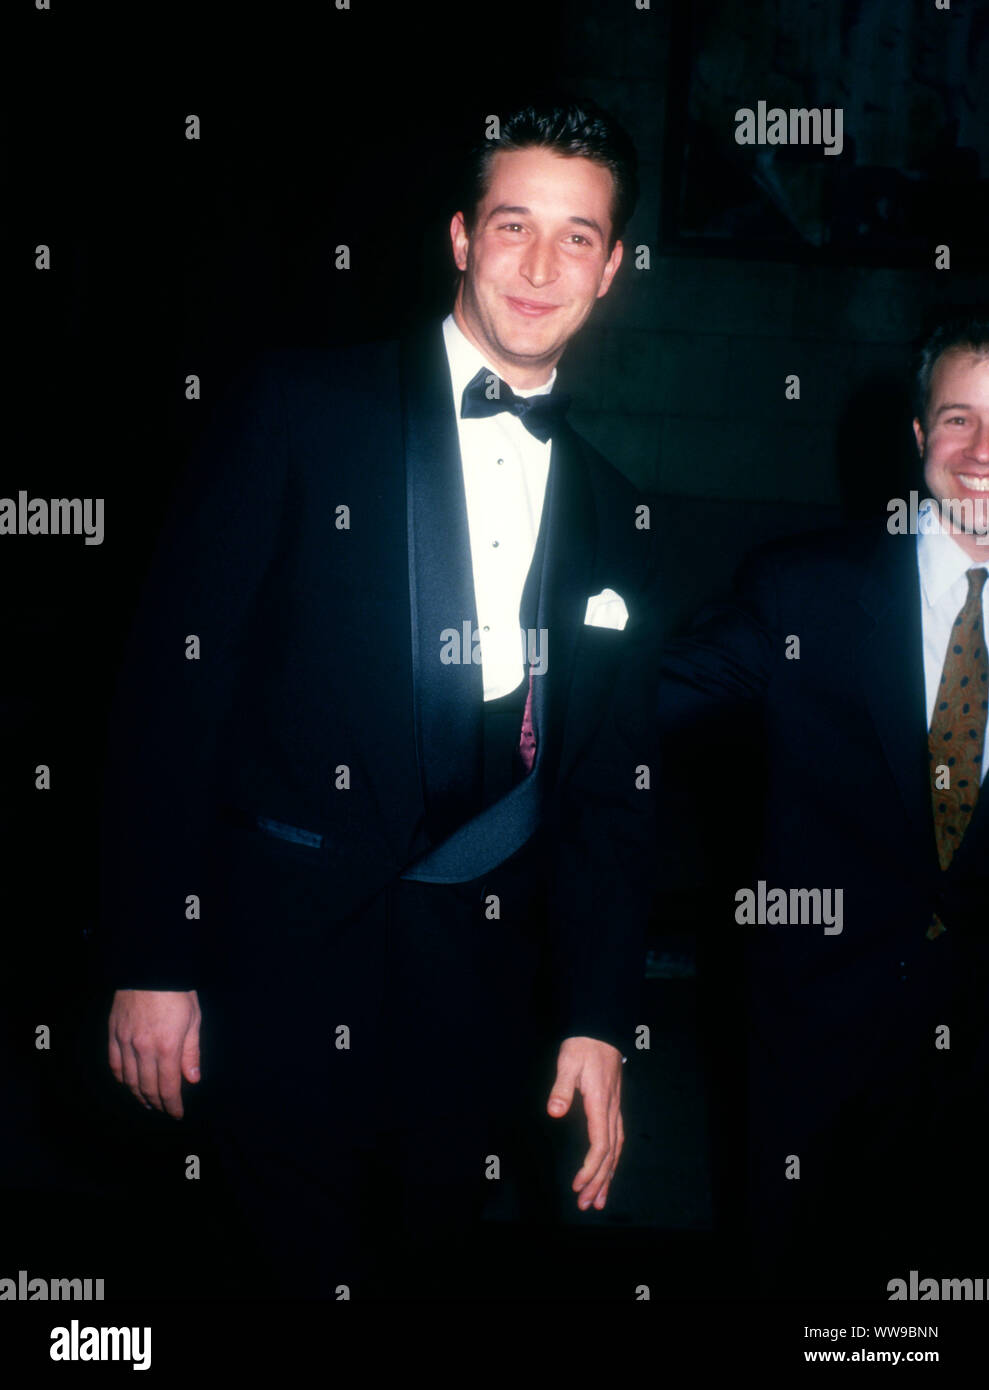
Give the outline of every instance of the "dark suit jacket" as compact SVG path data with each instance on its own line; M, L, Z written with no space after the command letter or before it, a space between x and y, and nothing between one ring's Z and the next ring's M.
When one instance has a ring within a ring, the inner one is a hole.
M668 761L683 752L683 785L695 788L687 836L701 846L707 914L727 951L742 946L750 1056L750 1116L754 1142L799 1144L802 1136L826 1131L849 1100L880 1096L909 1056L930 1053L937 1024L960 1023L958 989L982 987L982 955L989 918L989 795L984 789L963 842L947 872L938 867L932 820L916 537L892 536L880 522L790 539L755 552L744 565L732 598L712 608L663 656L659 709ZM763 879L770 888L843 889L842 934L825 936L822 925L737 925L735 893ZM950 929L934 942L924 936L935 909ZM799 659L786 655L793 638L799 639ZM747 854L729 852L739 840L749 842Z
M391 881L478 809L482 695L480 666L439 666L440 628L476 622L458 439L440 326L415 341L273 355L253 371L219 411L199 448L158 547L127 653L112 717L104 835L105 956L109 982L118 987L195 988L205 922L185 920L186 895L202 892L213 867L235 851L247 883L238 901L269 900L273 875L293 916L319 930L353 918ZM558 852L543 859L551 902L547 933L561 1031L626 1042L643 955L635 897L647 889L640 865L607 915L582 866L587 839L599 841L634 796L632 775L602 740L606 700L618 664L645 615L638 599L649 577L651 536L633 525L639 494L568 426L554 439L545 513L544 615L549 629L549 659L538 725L547 825ZM586 600L607 586L624 596L632 617L625 633L584 625ZM594 811L578 810L570 788L603 769L615 792L596 787ZM245 920L244 945L277 951L277 923ZM409 516L414 496L418 578L409 568ZM187 638L200 641L199 660L185 659Z

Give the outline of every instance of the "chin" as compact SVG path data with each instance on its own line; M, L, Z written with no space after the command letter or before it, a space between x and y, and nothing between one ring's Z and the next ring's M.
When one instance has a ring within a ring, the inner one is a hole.
M553 350L553 344L541 341L533 335L522 335L516 333L499 336L499 345L503 354L509 358L532 359L550 355Z
M555 342L538 335L514 335L511 341L512 350L524 356L547 356L551 354L556 346Z

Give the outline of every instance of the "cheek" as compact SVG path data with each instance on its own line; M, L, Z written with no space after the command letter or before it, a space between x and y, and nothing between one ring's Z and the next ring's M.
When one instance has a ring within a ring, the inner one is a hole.
M596 265L579 265L574 267L570 282L574 297L583 304L592 304L596 299L601 283L602 275L601 268Z
M942 435L937 435L928 439L928 452L930 459L936 463L948 461L958 452L961 442L957 437L953 438Z
M517 257L509 250L489 250L477 267L477 280L489 287L496 288L512 278L516 271Z
M926 478L937 478L945 473L953 451L950 446L942 439L928 437L924 472Z

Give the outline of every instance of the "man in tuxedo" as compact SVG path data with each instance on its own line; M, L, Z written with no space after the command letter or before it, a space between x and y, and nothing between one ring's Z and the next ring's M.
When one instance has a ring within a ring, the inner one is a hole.
M663 656L658 705L668 787L678 788L677 821L701 870L695 883L702 947L720 980L740 967L744 991L721 990L712 1026L721 1045L717 1090L719 1196L726 1212L745 1216L746 1272L758 1271L765 1293L887 1296L886 1283L913 1268L957 1277L979 1273L987 1233L982 1126L986 1102L986 930L989 925L989 798L980 789L987 763L986 568L989 558L989 320L975 317L942 325L924 344L918 364L915 433L928 501L893 500L886 519L776 542L747 558L730 600L711 607Z
M639 600L651 573L650 542L635 489L566 424L556 363L616 274L636 187L634 149L610 115L587 103L517 110L471 156L467 194L449 229L460 281L452 314L415 339L339 351L277 353L252 372L213 421L159 543L116 695L106 809L106 974L115 991L109 1025L110 1069L146 1105L182 1117L182 1082L203 1084L236 1188L283 1293L332 1295L343 1286L401 1297L464 1286L462 1238L505 1158L504 1132L532 1056L538 979L547 979L557 1068L545 1109L560 1118L580 1093L590 1144L573 1186L580 1209L603 1209L624 1139L619 1095L643 954L636 907L648 871L630 866L607 902L584 871L588 842L617 863L607 837L642 805L603 724L608 685L647 608ZM574 792L587 777L600 778L592 813Z

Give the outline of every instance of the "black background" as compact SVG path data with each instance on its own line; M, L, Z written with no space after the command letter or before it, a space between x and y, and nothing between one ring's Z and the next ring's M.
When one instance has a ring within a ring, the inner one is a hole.
M107 701L137 587L188 445L227 378L260 347L390 336L417 318L448 309L453 283L446 227L456 204L456 153L487 115L530 86L565 85L609 103L628 125L643 158L643 198L626 240L653 253L649 286L630 267L568 363L572 387L587 403L586 431L636 480L667 495L674 526L668 550L671 628L725 582L740 553L767 536L859 511L913 483L904 370L910 341L935 309L985 293L976 253L989 239L972 234L950 275L933 271L933 248L913 265L753 264L752 249L707 260L661 239L680 127L669 101L682 83L685 35L667 5L640 12L632 3L399 5L353 0L353 6L61 5L45 13L22 6L8 60L13 78L6 122L11 200L5 261L13 287L3 495L105 497L107 537L101 547L70 537L0 537L3 739L0 826L4 847L5 962L2 1180L13 1219L0 1273L98 1273L139 1293L182 1293L180 1262L149 1269L149 1225L229 1242L222 1205L181 1177L181 1155L198 1151L196 1096L184 1129L142 1110L111 1080L104 1060L106 1003L88 974L97 907L96 836ZM659 1287L717 1296L701 1276L711 1226L707 1142L694 1024L689 921L667 912L652 947L683 967L686 980L658 979L671 1029L637 1073L629 1100L654 1167L640 1167L616 1213L561 1238L565 1261L596 1244L622 1278L631 1250ZM807 433L823 440L816 452L786 456L789 436L777 429L783 373L795 359L818 389ZM739 391L737 346L749 336L766 349L760 363L773 383L735 434L751 441L741 459L726 447ZM735 109L767 94L725 88L725 141L732 140ZM649 1092L666 1062L681 1080L658 1113ZM938 44L947 16L929 2L924 42ZM689 372L699 400L683 405L676 372ZM702 424L689 455L677 451L695 414ZM51 792L33 790L37 764L52 767ZM203 401L185 400L186 374L201 376ZM34 270L35 246L51 246L52 270ZM334 269L334 247L350 246L351 270ZM52 1027L51 1051L34 1048L39 1023ZM188 114L200 116L201 140L184 138ZM802 479L791 489L778 481L787 467ZM864 478L859 459L879 461ZM723 397L708 410L704 389Z

